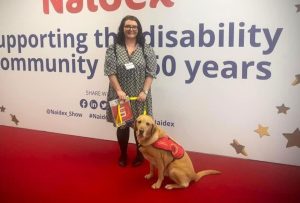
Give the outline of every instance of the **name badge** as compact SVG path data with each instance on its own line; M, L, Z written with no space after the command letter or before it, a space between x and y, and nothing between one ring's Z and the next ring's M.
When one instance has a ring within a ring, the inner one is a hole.
M124 64L127 71L128 70L135 68L134 64L131 62Z

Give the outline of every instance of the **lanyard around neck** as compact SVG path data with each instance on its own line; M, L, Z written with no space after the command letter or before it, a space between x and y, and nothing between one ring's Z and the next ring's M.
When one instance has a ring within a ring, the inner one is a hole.
M129 62L131 62L131 58L133 57L131 57L133 54L137 49L137 43L135 47L135 48L131 53L130 55L126 45L125 43L125 48Z

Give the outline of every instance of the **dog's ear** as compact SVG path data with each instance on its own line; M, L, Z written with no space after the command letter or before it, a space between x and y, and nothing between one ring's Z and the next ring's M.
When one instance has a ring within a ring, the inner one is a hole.
M154 134L156 130L156 128L155 124L152 124L151 133L151 135L155 135Z
M134 133L137 129L137 119L136 119L133 124Z
M160 132L160 128L155 124L152 124L151 135L154 136L158 136Z

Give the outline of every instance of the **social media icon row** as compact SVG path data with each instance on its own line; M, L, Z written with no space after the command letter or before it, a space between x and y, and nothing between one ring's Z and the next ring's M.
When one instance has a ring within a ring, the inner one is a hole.
M106 109L108 105L107 101L103 100L100 101L92 100L89 101L85 99L81 99L80 102L81 109L82 108L88 108L88 107L92 109L96 109L99 108L103 110L107 110Z

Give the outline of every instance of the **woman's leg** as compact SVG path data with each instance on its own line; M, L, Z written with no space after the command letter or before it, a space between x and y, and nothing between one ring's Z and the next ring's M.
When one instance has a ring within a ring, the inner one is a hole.
M134 130L134 136L136 144L136 158L133 160L132 165L134 166L138 166L142 164L144 160L144 158L142 154L139 150L139 144L137 140L136 132Z
M129 138L130 128L128 127L121 127L117 128L117 137L120 149L119 165L123 167L125 167L127 164L127 150Z

